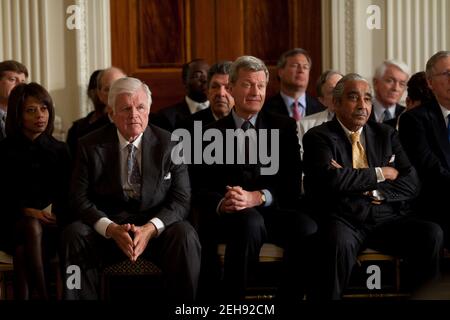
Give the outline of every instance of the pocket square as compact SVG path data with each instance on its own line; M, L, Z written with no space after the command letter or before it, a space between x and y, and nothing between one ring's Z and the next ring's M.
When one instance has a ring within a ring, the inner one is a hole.
M163 180L167 180L171 179L171 172L168 172L163 178Z
M395 154L393 154L390 159L389 162L390 163L394 163L395 159Z

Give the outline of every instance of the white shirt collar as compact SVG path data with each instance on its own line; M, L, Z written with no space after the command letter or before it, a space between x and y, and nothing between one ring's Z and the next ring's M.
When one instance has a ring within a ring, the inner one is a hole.
M291 107L293 103L297 100L287 95L280 91L280 94L283 99L288 111L289 114L292 118L292 109ZM306 93L303 94L303 95L298 98L299 105L300 103L302 107L299 108L301 113L302 117L305 116L306 102Z
M236 127L237 128L241 128L242 125L246 120L238 116L236 112L232 108L232 116L234 120ZM248 121L255 127L256 122L258 114L252 116Z
M200 103L193 100L187 96L185 96L185 100L189 108L191 114L193 114L197 112L198 111L203 110L209 107L210 103L208 99L204 102Z
M439 105L441 109L441 111L443 115L445 122L447 125L448 127L448 121L449 121L448 117L450 114L450 110L445 108L441 105L439 103Z
M337 119L339 123L343 129L351 144L351 140L350 135L355 132L349 130L349 129L345 127L339 119ZM359 133L360 137L360 143L364 146L365 146L365 142L364 137L362 134L363 128L365 127L361 127L360 129L356 131L357 132Z
M383 122L384 120L384 114L385 110L388 110L391 115L391 118L395 118L395 114L396 104L392 105L387 108L384 107L379 100L375 97L372 102L372 111L374 114L376 122Z
M117 128L118 139L119 139L120 150L122 150L127 147L130 142L125 139L121 134ZM131 143L139 150L141 149L142 139L143 133L142 133L132 142Z

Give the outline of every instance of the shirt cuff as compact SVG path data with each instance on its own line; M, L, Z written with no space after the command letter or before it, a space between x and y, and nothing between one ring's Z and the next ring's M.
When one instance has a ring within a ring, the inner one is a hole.
M153 224L156 227L157 231L157 236L159 236L165 229L164 223L158 218L154 217L149 222Z
M217 214L221 215L222 213L220 211L220 207L222 203L225 199L226 198L222 198L219 202L216 208L216 210Z
M94 225L94 229L100 234L106 238L111 238L106 235L106 231L108 227L113 221L105 217L101 217Z
M377 183L384 182L386 180L382 172L382 171L381 167L375 167L377 180Z
M267 207L271 205L273 201L273 197L270 191L266 189L264 189L260 191L263 192L264 195L266 199L265 205L264 203L263 207Z

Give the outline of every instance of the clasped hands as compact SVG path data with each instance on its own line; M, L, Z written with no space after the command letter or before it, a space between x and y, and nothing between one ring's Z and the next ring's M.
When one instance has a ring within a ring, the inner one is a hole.
M151 239L157 235L157 229L153 223L150 222L142 226L136 226L133 224L127 224L119 225L114 223L109 224L106 231L106 235L114 240L119 247L131 261L135 262L138 258L144 251L148 243Z
M219 210L224 213L230 213L245 209L254 207L262 204L261 195L260 191L245 191L242 187L238 186L227 186L226 189L227 190L225 194L224 199L221 204Z

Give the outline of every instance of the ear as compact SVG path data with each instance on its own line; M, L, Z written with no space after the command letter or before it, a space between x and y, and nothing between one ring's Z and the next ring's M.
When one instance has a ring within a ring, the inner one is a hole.
M323 97L318 97L319 102L323 105L326 105L324 103L325 101Z
M430 89L431 90L433 90L432 79L427 77L426 79L428 86Z
M106 108L106 112L107 112L109 117L111 118L109 119L112 119L114 114L113 109L111 106L107 105Z

